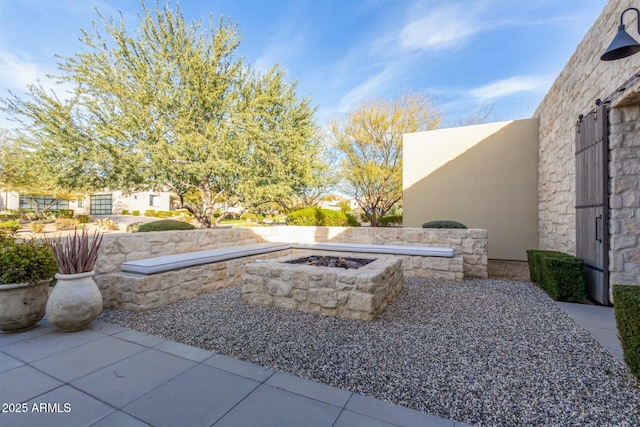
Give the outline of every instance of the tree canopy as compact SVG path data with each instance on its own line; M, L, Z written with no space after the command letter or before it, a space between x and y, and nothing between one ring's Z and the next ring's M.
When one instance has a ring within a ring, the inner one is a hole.
M334 145L341 157L341 176L344 186L343 191L355 199L373 226L379 226L379 219L402 199L402 134L435 129L440 121L438 111L423 94L413 93L389 100L382 99L362 103L359 107L348 113L346 117L332 121L329 126L330 135Z
M148 188L169 189L180 195L197 192L199 197L186 206L205 227L210 227L215 203L236 197L249 205L281 201L295 196L294 192L315 187L314 167L322 163L314 119L315 109L308 98L297 99L295 82L288 82L284 71L277 65L265 73L257 73L236 56L241 40L237 24L221 18L216 22L210 17L204 30L201 22L186 23L179 8L172 9L168 5L150 10L143 5L138 27L131 33L127 32L122 17L119 21L101 16L90 31L82 30L83 50L71 57L61 59L59 81L74 89L62 100L37 84L31 85L26 101L14 95L2 101L6 110L24 124L22 136L43 149L37 151L46 162L56 163L70 188L107 188L133 190Z

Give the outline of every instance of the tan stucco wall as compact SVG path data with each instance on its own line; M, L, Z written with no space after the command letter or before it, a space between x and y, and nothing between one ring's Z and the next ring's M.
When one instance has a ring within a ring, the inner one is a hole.
M526 119L414 133L404 135L403 158L403 218L405 227L420 227L425 221L443 219L460 221L470 228L483 228L488 230L488 255L490 259L526 260L526 249L538 248L537 223L537 205L538 119Z
M576 49L534 114L540 119L539 174L539 226L540 248L558 250L575 254L576 233L575 228L575 126L578 115L587 113L593 108L596 98L604 99L640 69L640 54L610 62L604 62L599 59L616 34L622 11L629 7L638 7L638 2L630 0L610 0ZM626 13L625 18L626 29L633 37L638 38L635 13Z

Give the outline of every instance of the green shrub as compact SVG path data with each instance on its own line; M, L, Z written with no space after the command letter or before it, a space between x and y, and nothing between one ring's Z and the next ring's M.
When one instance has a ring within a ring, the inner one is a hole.
M543 250L539 250L527 250L527 258L529 266L530 277L531 281L537 283L541 283L542 278L542 274L541 259L545 257L571 257L571 255L556 251Z
M138 216L140 215L140 211L138 210L133 210L132 213L133 216Z
M19 221L15 220L12 220L8 221L0 222L0 232L3 232L12 234L17 232L21 227L21 225Z
M19 211L11 210L0 210L0 222L8 221L12 220L16 220L20 219L21 215Z
M175 230L191 230L195 228L195 227L187 222L167 219L164 220L154 221L143 224L138 227L138 232L164 231Z
M89 215L85 214L79 214L75 216L75 219L81 224L85 224L89 223L90 219L91 219Z
M402 226L403 220L403 216L401 215L387 215L380 218L379 219L379 225L384 227L401 226Z
M467 229L467 226L459 222L450 220L437 220L431 221L422 224L422 228L436 228L457 229Z
M143 222L135 222L130 224L129 224L126 229L126 232L129 233L134 233L138 232L139 227L143 224L145 223Z
M156 211L154 210L146 210L144 214L144 216L150 217L154 217L156 215Z
M347 226L352 227L360 227L361 225L360 223L355 216L351 214L345 213L345 214L347 218Z
M167 218L172 216L172 212L170 211L157 211L155 215L153 216L157 217L162 218Z
M625 361L636 378L640 379L640 286L620 285L613 285L614 312L618 331Z
M47 243L39 243L33 240L22 243L17 243L13 238L4 235L0 235L0 284L21 283L35 283L43 280L52 279L57 270L57 264L51 249Z
M541 261L542 273L542 277L539 283L540 287L546 291L554 300L563 301L578 302L583 301L586 297L586 286L583 273L584 263L582 259L570 256L564 257L542 257Z
M345 214L343 212L318 208L307 208L288 214L286 220L288 225L311 226L354 226L357 221L352 216L351 219Z
M127 209L123 209L121 212L122 215L127 215L129 214L129 210Z

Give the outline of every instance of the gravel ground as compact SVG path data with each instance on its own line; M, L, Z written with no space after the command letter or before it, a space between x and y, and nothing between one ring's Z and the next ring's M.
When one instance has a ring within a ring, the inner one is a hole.
M531 283L490 279L453 282L405 279L405 289L375 322L356 321L266 307L244 305L240 300L240 288L236 286L176 303L145 313L105 310L100 319L220 353L446 418L475 425L499 426L532 425L640 426L640 389L626 366L617 360Z

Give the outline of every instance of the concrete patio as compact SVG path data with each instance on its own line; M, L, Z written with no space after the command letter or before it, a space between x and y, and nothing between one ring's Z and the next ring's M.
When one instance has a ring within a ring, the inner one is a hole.
M39 426L61 425L68 426L285 426L464 426L458 423L269 369L228 357L103 322L95 322L89 329L74 333L64 333L43 321L32 330L18 334L0 335L0 402L4 405L0 414L0 425ZM26 413L14 413L15 405L26 408Z
M465 425L290 375L232 358L103 322L95 322L89 329L74 333L61 333L44 320L30 331L0 336L0 402L4 405L0 414L0 425L39 426L59 425L70 426L294 426L461 426ZM617 358L622 359L612 307L559 303L562 308ZM15 414L16 406L27 411Z

